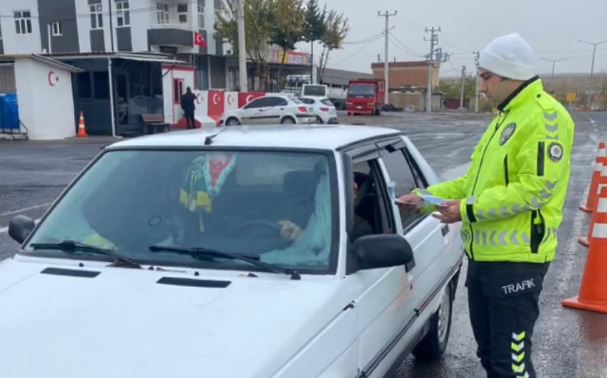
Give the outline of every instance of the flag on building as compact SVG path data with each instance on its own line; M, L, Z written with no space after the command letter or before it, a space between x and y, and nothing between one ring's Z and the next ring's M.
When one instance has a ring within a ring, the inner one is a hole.
M207 42L202 34L198 33L199 32L194 32L194 45L199 46L203 48L207 48L208 46Z

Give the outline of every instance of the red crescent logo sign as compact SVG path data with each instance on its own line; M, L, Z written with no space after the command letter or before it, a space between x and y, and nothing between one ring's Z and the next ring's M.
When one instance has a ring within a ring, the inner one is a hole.
M218 105L219 101L219 98L217 93L215 93L214 95L213 93L213 98L212 100L214 105Z
M235 104L234 103L235 99L233 95L229 93L227 101L229 105Z
M246 97L245 102L245 103L249 103L252 100L253 96L254 95L250 94Z
M48 76L48 81L49 85L53 87L59 82L59 77L53 72L55 71L49 71Z

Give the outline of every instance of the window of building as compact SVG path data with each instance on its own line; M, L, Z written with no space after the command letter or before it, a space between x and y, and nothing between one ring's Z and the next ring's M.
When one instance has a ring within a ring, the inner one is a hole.
M198 0L197 6L198 10L198 27L202 29L202 27L203 29L205 24L204 19L204 14L205 0Z
M158 3L156 4L157 14L157 23L160 24L168 24L169 22L169 5L166 3Z
M116 0L116 11L117 27L124 27L130 25L130 15L129 4L128 0Z
M15 11L14 13L15 25L17 34L31 34L32 32L31 13L28 9L23 11Z
M61 36L63 35L62 24L60 21L53 21L51 24L51 32L52 36Z
M177 4L177 9L178 19L179 23L187 23L188 21L188 3L179 3L181 4Z
M183 79L173 79L173 100L174 104L180 104L181 102L181 97L183 93Z
M102 15L103 8L100 0L89 0L89 4L91 23L91 29L103 29L103 13Z
M101 0L89 0L89 9L91 12L91 29L103 29L103 5L101 4Z
M107 72L93 72L94 96L95 99L109 99L109 83L108 76Z
M83 73L79 73L76 75L77 89L77 93L79 98L92 98L92 89L90 75L88 71Z

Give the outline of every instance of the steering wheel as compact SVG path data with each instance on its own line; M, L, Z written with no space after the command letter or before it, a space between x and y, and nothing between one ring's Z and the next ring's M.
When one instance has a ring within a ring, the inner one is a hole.
M281 235L282 226L276 222L257 220L242 223L236 227L234 233L237 234L243 234L254 237L257 236L261 237L259 241L263 244L263 250L280 249L286 248L294 242L283 238ZM256 231L254 230L262 230L260 231Z
M276 222L257 220L252 221L248 221L240 225L236 228L235 233L247 233L243 230L258 228L261 228L272 231L275 236L280 237L282 226Z

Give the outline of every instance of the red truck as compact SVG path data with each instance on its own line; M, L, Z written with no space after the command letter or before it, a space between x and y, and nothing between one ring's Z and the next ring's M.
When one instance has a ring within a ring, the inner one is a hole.
M380 111L384 104L385 86L385 81L382 79L358 79L349 81L348 92L346 102L346 110L348 115L360 114L379 115Z

